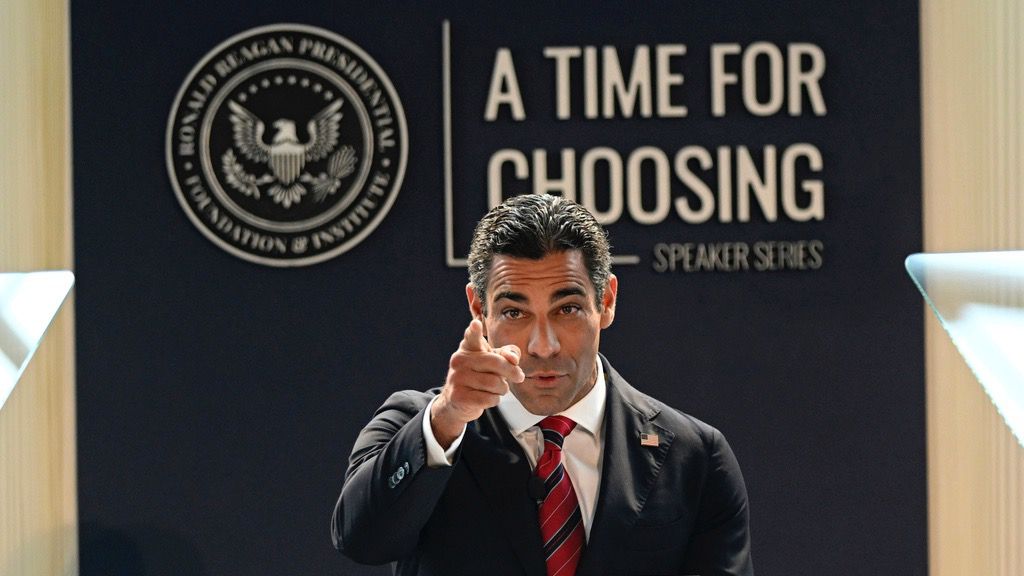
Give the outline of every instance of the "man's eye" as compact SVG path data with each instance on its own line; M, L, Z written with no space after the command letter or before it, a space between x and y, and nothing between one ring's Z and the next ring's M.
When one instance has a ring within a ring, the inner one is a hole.
M572 315L577 313L581 311L581 307L575 304L568 304L570 305L565 305L560 308L560 312L565 315Z
M515 309L507 309L502 312L504 318L512 320L517 319L522 317L522 311Z

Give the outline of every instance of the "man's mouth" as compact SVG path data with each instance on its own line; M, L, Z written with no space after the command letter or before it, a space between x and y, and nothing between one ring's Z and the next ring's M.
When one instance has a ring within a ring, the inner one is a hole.
M557 383L559 379L565 376L564 373L544 371L545 372L536 372L528 374L526 378L535 382L541 385L551 385Z

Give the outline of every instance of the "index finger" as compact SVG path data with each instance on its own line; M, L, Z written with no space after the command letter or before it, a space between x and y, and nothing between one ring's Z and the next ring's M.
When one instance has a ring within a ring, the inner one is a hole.
M477 352L491 351L491 349L483 335L483 331L482 322L478 319L474 318L464 333L464 337L459 347L464 351Z

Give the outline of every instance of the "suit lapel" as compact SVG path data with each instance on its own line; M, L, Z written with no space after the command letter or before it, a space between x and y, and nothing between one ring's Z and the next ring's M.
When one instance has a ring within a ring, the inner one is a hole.
M602 355L608 386L608 393L605 410L604 437L604 457L597 506L589 540L577 571L577 575L605 573L610 565L609 560L616 557L622 538L634 524L653 485L674 437L674 433L652 422L661 410L653 406L614 371ZM657 434L660 440L657 447L640 446L640 433Z
M463 441L461 458L476 481L480 490L489 504L489 513L498 520L526 573L531 576L544 576L546 572L538 523L536 504L530 498L527 491L531 470L527 459L497 409L488 409L466 434Z

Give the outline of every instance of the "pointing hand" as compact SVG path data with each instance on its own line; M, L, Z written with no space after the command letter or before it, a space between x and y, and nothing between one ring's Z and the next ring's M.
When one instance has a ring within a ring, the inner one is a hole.
M445 449L459 436L465 424L479 418L484 410L497 405L501 397L509 391L508 382L521 383L526 377L519 364L521 353L517 346L511 345L493 348L483 335L483 326L481 320L473 319L467 328L457 351L451 356L447 378L438 400L432 405L431 424L435 437Z

